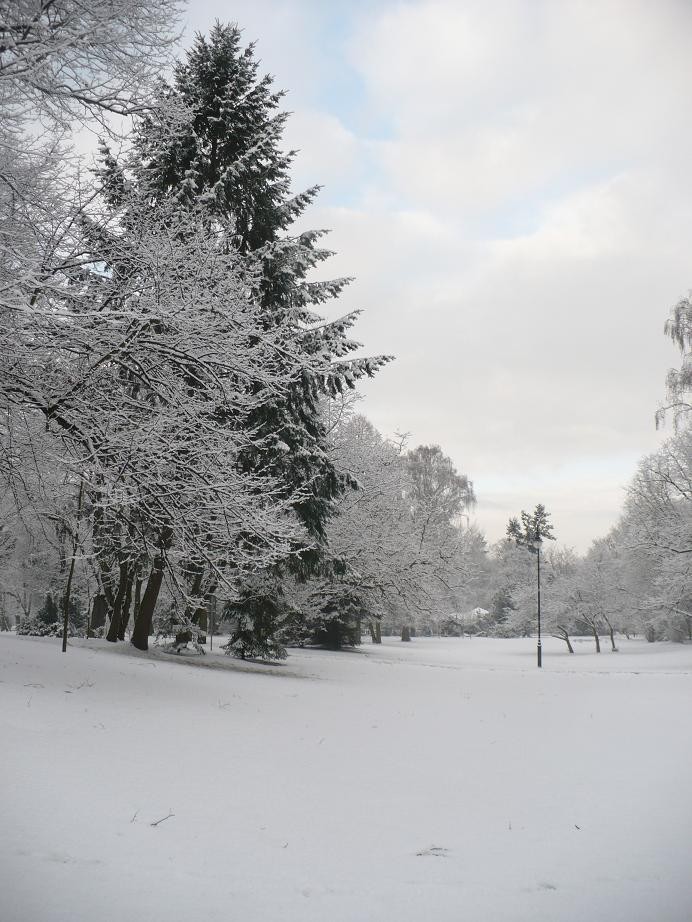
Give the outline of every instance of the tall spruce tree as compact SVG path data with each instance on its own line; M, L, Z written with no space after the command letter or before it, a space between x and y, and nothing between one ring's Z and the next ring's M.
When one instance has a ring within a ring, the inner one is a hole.
M293 508L308 537L283 563L297 578L306 578L327 564L325 527L336 501L350 481L329 459L325 424L320 412L320 398L353 386L362 375L372 376L388 358L348 358L360 345L347 338L357 312L325 324L314 312L314 307L338 296L349 280L310 281L309 273L331 254L318 244L325 231L307 231L291 234L292 226L319 192L318 185L293 195L289 173L295 152L282 149L282 134L288 114L279 110L283 92L274 90L271 76L261 75L252 44L244 48L239 26L216 24L208 38L198 34L185 60L177 65L171 86L161 84L160 106L140 122L136 137L136 170L159 195L177 200L181 206L203 203L210 217L234 222L236 247L259 265L255 294L262 304L267 330L277 325L290 330L293 349L286 357L287 365L296 370L290 393L262 406L251 421L258 435L256 447L240 454L238 466L281 478L287 495L295 497ZM265 578L241 586L232 610L239 621L239 630L231 651L245 656L266 651L266 636L282 613L281 565ZM262 642L255 651L251 639L258 610L262 610ZM175 113L175 130L171 131L171 112Z

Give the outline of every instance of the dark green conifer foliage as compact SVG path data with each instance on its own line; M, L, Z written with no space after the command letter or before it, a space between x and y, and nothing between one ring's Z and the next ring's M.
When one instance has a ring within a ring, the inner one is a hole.
M48 593L42 606L37 615L37 621L44 625L51 625L57 623L59 616L59 611L57 603L52 594Z
M330 592L325 594L325 599L321 609L321 616L315 625L314 641L330 649L340 649L344 646L355 646L361 643L361 620L369 614L367 604L357 590L334 582Z
M294 347L286 362L295 373L290 395L263 406L251 421L257 432L256 448L245 452L238 462L242 467L281 475L288 496L299 496L293 507L309 538L285 563L292 573L303 579L325 565L325 526L337 498L350 481L329 460L325 427L319 411L320 398L353 386L362 375L372 376L389 358L352 359L347 357L360 346L347 337L357 311L331 323L320 323L312 308L338 296L349 280L308 281L308 273L332 254L317 244L324 231L289 232L319 191L318 185L294 195L290 185L290 168L295 153L282 148L282 134L288 114L279 110L283 92L274 90L271 76L261 75L252 44L244 48L239 27L216 23L208 38L198 34L185 60L177 65L172 86L161 86L161 100L167 104L141 121L136 142L141 178L152 188L181 202L204 202L213 221L214 214L233 221L238 249L261 263L256 293L265 310L267 327L277 325L288 331ZM266 612L281 610L281 598L267 585ZM171 110L177 106L183 114L176 132L168 131ZM123 181L115 166L105 163L114 190ZM257 596L257 589L246 594L251 608ZM248 613L247 623L257 622L257 612ZM267 582L276 585L276 573Z
M245 587L237 601L226 606L224 612L225 616L236 621L226 651L242 659L283 659L286 655L285 648L276 635L278 626L284 617L285 607L280 585L267 578L263 586Z
M521 516L521 522L516 517L510 518L506 531L507 537L514 541L519 546L526 547L531 553L536 553L535 543L546 539L554 541L553 527L549 520L550 515L542 504L537 504L533 514L528 513L522 509Z

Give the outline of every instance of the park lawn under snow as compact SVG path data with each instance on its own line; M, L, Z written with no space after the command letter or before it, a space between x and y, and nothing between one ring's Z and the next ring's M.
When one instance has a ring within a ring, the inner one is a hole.
M194 660L97 641L74 641L63 656L57 640L0 635L2 776L0 827L0 919L4 922L177 922L255 922L365 922L371 920L458 922L688 922L692 917L692 731L692 647L621 640L621 652L594 654L592 644L579 642L572 658L557 641L547 641L542 673L535 668L535 643L529 640L417 639L407 645L392 639L351 652L296 651L280 666L244 664L217 653Z

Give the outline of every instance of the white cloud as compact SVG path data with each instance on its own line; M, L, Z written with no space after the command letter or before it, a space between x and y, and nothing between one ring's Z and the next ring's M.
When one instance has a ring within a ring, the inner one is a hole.
M626 163L656 160L663 154L681 164L689 161L692 133L680 109L682 100L691 101L688 39L692 8L680 3L615 2L505 3L456 2L444 1L391 6L373 22L367 20L352 43L352 56L369 88L371 103L393 127L392 137L380 145L381 161L402 193L445 208L489 209L515 199L554 193L554 188L579 183Z
M411 431L414 442L438 442L479 486L478 520L497 538L508 516L541 500L550 506L562 540L583 547L617 518L623 487L640 456L658 444L652 417L664 390L665 371L677 358L661 332L669 306L691 286L692 200L688 175L692 154L692 69L689 46L692 6L681 0L602 0L598 3L543 0L446 0L323 5L309 0L243 0L232 10L258 45L264 64L290 92L286 106L294 111L286 142L302 150L296 162L296 186L326 182L326 195L301 223L334 228L328 244L338 251L326 271L357 278L333 313L361 306L365 311L355 333L369 352L394 352L399 358L366 387L365 411L385 432Z
M366 388L366 408L375 423L389 432L410 430L415 440L441 443L461 468L478 480L481 499L477 517L494 538L503 531L503 515L483 507L483 481L505 480L506 489L485 498L506 497L511 509L527 506L527 495L550 497L566 541L584 547L588 537L614 523L622 501L622 488L635 467L634 459L658 443L652 419L673 352L661 334L667 306L687 287L689 265L686 249L692 218L688 208L673 209L667 219L661 217L661 197L672 192L650 175L634 173L577 193L546 210L536 232L504 240L474 240L433 213L343 210L318 215L335 228L332 242L338 252L333 270L358 276L345 304L367 308L357 331L371 351L393 351L399 359ZM616 458L619 472L599 480L572 467L570 486L556 474L578 459Z
M285 146L297 152L293 177L296 188L301 189L316 184L324 185L330 195L335 188L343 190L358 182L363 164L360 154L358 138L334 115L309 108L300 108L288 120L284 136Z

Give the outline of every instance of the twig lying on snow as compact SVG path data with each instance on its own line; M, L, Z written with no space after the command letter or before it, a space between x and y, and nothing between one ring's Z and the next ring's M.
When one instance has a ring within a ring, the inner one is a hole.
M154 827L159 825L161 823L169 818L174 816L175 815L171 811L167 816L165 816L157 821L150 823L150 826Z

